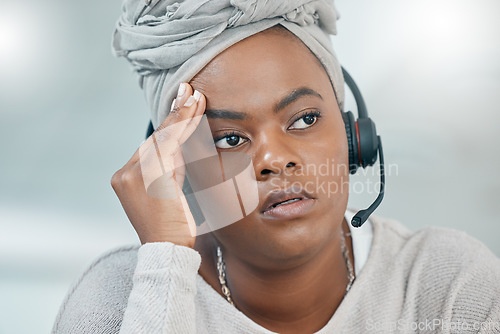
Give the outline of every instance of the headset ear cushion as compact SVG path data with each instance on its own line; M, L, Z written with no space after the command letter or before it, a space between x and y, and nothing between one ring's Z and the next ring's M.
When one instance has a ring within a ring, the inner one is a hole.
M360 153L361 161L360 163L363 168L374 165L377 159L378 145L378 141L375 124L370 118L359 118L357 121L359 134L360 148Z
M350 111L342 112L342 116L345 126L347 138L349 154L349 170L350 174L355 174L359 166L359 157L356 130L355 122L353 113Z

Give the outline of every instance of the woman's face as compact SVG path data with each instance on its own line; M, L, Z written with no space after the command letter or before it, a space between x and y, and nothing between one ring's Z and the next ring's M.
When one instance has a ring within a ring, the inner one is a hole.
M254 165L260 200L257 209L243 219L224 228L212 232L224 249L226 256L235 256L251 265L262 268L291 267L309 259L337 237L347 204L348 196L348 155L345 129L332 86L326 73L315 57L300 40L282 28L265 31L250 37L230 47L215 58L191 81L191 85L207 97L207 115L212 133L219 151L244 153L250 156ZM290 216L281 216L277 213L261 212L267 197L274 191L285 189L295 185L306 191L310 199L302 203L298 214ZM221 113L212 110L223 110L229 112Z

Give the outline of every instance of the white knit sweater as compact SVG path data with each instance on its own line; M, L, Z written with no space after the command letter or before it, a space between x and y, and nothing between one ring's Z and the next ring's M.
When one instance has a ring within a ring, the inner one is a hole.
M412 233L397 222L372 216L373 240L368 258L350 290L330 320L318 333L500 333L500 260L480 242L464 233L449 229L428 227ZM232 306L197 274L201 259L197 251L165 242L121 247L99 257L73 285L61 307L53 328L53 333L148 333L273 333L254 322Z

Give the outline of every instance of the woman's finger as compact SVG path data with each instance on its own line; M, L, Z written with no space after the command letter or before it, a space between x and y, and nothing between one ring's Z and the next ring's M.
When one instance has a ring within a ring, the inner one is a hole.
M172 143L174 145L162 145L168 147L170 152L163 152L169 155L175 154L175 143L178 142L185 128L196 110L196 100L200 98L200 93L193 92L192 87L186 83L181 83L179 87L177 96L174 100L171 106L171 110L169 114L156 130L144 141L125 165L124 167L136 164L140 159L142 153L147 151L155 142L162 142L167 141Z
M154 134L154 140L161 155L167 157L172 157L179 152L180 147L183 143L195 129L190 129L188 134L185 132L191 122L199 123L199 120L193 119L202 117L194 117L199 106L198 102L202 98L202 94L196 91L186 101L183 106L179 108L168 122L163 122L163 128L157 130Z
M158 131L178 122L180 122L190 117L184 112L181 113L185 107L186 104L191 105L193 100L188 101L194 94L192 87L187 83L181 83L179 86L177 96L173 101L170 107L170 112L164 120L155 131Z
M206 105L206 100L205 95L201 94L195 110L193 115L190 121L186 124L186 128L184 130L180 139L179 140L179 144L181 145L186 142L187 139L191 136L198 126L201 120L202 116L205 111Z

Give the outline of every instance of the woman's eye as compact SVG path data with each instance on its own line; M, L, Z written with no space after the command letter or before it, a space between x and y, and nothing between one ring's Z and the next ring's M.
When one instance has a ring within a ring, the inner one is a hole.
M243 138L237 135L231 134L232 135L227 135L217 140L216 139L215 145L216 147L225 149L228 148L233 148L240 145L240 144L244 142Z
M304 115L294 122L290 128L291 129L303 129L312 126L317 120L319 116L317 113L309 113Z

